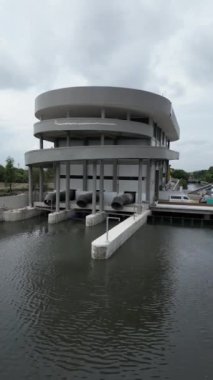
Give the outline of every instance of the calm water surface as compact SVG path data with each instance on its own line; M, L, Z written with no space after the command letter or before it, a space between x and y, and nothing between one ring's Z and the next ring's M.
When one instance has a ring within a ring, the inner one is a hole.
M213 229L183 228L168 226L146 225L139 231L108 261L92 261L90 257L90 242L104 231L104 224L93 229L85 229L83 221L68 221L55 226L48 226L44 217L17 223L0 223L0 379L117 379L184 379L191 380L213 379Z

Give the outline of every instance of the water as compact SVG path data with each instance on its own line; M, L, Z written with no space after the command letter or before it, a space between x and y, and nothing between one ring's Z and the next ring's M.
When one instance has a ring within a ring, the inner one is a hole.
M178 379L197 380L213 378L213 240L212 229L185 228L155 225L146 225L124 244L109 261L92 261L90 257L90 242L104 231L104 224L92 229L85 229L83 221L66 222L53 226L48 226L44 218L38 219L16 223L0 223L0 379L98 379Z

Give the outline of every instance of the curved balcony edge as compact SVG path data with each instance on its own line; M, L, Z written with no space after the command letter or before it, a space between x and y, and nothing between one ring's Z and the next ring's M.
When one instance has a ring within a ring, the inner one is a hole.
M153 126L143 123L125 120L110 119L92 118L58 118L60 119L47 120L38 122L34 124L34 136L38 137L42 134L45 139L45 134L48 134L49 139L54 138L54 134L65 132L72 132L73 134L81 132L100 132L100 134L105 133L117 133L123 135L136 135L145 136L151 138L153 134Z
M105 146L95 146L73 147L54 148L37 150L29 151L25 153L25 165L40 165L49 164L53 162L59 162L61 163L70 161L97 160L107 160L107 161L115 159L145 159L168 160L175 160L179 158L179 153L166 148L158 147L136 146L124 146L109 145Z

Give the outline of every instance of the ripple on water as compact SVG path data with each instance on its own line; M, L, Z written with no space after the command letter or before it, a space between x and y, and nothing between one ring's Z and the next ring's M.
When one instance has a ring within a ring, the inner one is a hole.
M64 223L49 230L45 222L35 221L27 225L13 227L13 231L6 231L6 235L0 242L0 299L1 303L0 344L0 369L1 379L13 378L32 379L52 377L56 379L61 378L133 379L170 378L177 379L183 376L185 361L183 341L187 350L191 349L197 356L201 373L208 373L210 364L200 352L206 349L206 359L212 347L213 330L208 316L212 316L212 294L209 290L213 288L212 271L213 264L212 249L212 236L199 230L192 237L197 240L186 256L186 245L190 229L174 229L163 226L147 226L126 243L112 259L107 262L95 263L90 260L90 241L102 232L103 226L89 232L85 230L83 224ZM205 260L196 252L195 247L205 242ZM188 355L189 375L193 373L195 360ZM201 338L200 347L195 352L195 335ZM182 244L183 235L186 243Z

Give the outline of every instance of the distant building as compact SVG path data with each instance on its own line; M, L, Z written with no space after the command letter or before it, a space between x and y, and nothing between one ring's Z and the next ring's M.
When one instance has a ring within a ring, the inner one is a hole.
M134 202L139 203L146 201L150 203L157 198L159 189L165 185L167 179L169 160L179 159L179 153L170 150L170 142L174 141L179 139L179 127L170 101L164 97L149 92L132 89L112 87L71 87L46 92L38 96L35 102L35 116L39 120L34 126L34 136L40 140L40 146L38 150L30 151L25 154L25 163L29 167L30 193L30 203L32 203L31 185L31 177L32 167L40 167L40 201L43 193L42 169L49 166L54 167L56 178L56 209L59 209L59 190L66 190L66 208L70 207L68 197L69 189L74 189L78 191L99 191L99 201L93 200L93 210L105 208L104 194L130 192L134 195ZM43 141L48 141L54 143L54 148L43 149Z

